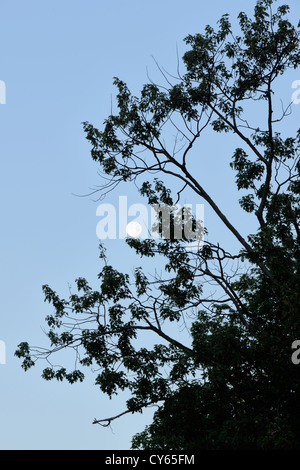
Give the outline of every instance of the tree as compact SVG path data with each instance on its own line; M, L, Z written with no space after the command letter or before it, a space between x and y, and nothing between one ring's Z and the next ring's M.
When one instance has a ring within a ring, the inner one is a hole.
M126 409L112 417L101 417L93 422L106 425L126 413L140 411L150 405L157 404L153 422L133 438L132 445L134 449L300 449L300 389L299 370L291 360L292 344L297 338L300 325L299 232L299 178L300 128L293 137L284 137L278 128L291 111L291 105L279 109L275 84L289 68L296 69L300 63L299 32L288 19L289 6L281 5L273 12L274 0L257 0L252 19L242 12L238 16L241 33L234 35L227 13L219 20L217 32L208 25L203 33L188 36L185 40L187 47L183 60L186 70L184 75L178 74L174 85L164 72L166 87L151 82L143 86L139 97L133 96L124 82L116 78L118 113L107 118L101 131L87 122L83 123L86 136L91 145L91 156L100 166L108 183L101 188L103 192L113 190L120 182L135 183L149 204L177 204L188 189L213 209L219 221L232 235L238 245L234 253L221 243L212 241L207 230L203 245L197 250L187 250L184 238L127 239L126 243L142 257L164 260L164 275L149 277L138 265L133 279L110 266L102 245L100 253L104 266L99 274L100 288L94 291L83 277L76 280L77 293L64 300L47 285L43 286L45 298L55 310L47 319L50 348L32 348L26 341L20 344L16 352L25 371L43 357L51 365L43 370L43 378L73 381L84 380L83 367L98 369L95 384L110 397L122 390L130 391ZM235 172L237 189L242 193L239 202L254 226L246 238L215 201L212 187L209 191L191 168L191 153L200 151L203 155L207 150L196 146L203 133L209 128L227 138L239 139L240 145L227 162ZM53 355L69 349L76 353L75 370L52 366L50 360ZM190 342L176 333L176 328L184 319ZM140 347L145 331L152 333L153 344ZM164 143L174 127L178 133L172 145ZM157 173L173 182L173 192L157 177ZM256 123L250 123L250 109L256 109ZM215 295L211 295L210 285L216 286Z

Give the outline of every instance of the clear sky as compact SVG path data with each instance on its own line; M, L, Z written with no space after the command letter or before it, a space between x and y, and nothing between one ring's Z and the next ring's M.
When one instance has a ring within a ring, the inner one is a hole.
M99 270L96 209L99 203L88 197L78 198L99 183L96 164L92 162L81 122L87 121L100 126L110 112L114 75L126 81L136 93L147 80L147 72L157 74L152 56L170 72L176 72L176 46L181 56L184 51L183 37L202 31L206 24L214 25L223 13L230 13L233 20L240 10L250 12L254 1L191 0L187 2L176 0L109 0L0 0L0 79L6 84L6 104L0 104L0 202L1 212L0 253L0 340L6 344L6 364L0 364L0 449L129 449L132 436L150 422L153 409L141 414L124 417L114 423L112 429L92 425L93 418L105 417L124 411L124 396L109 400L93 384L93 375L84 384L72 385L43 381L40 377L41 369L39 365L24 374L14 353L19 342L26 340L35 345L48 345L43 333L44 317L52 311L43 301L41 286L46 283L63 295L68 295L68 286L79 276L84 276L93 283ZM241 217L231 208L232 195L224 186L224 173L218 173L215 161L206 159L201 167L208 182L215 181L217 198L234 218ZM110 262L120 268L129 271L134 267L132 254L122 240L112 240L107 243ZM120 189L106 201L116 203L118 195L127 195L130 202L139 202L133 189L127 186ZM282 89L283 97L289 100L292 80L300 80L300 73L292 72ZM291 2L294 24L300 17L300 4ZM222 150L213 141L205 150L212 156ZM228 169L228 179L233 177Z

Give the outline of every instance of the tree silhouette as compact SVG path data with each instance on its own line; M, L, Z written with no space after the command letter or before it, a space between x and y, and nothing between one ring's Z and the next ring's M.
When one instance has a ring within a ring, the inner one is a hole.
M291 359L293 342L298 339L300 322L299 249L299 176L300 130L292 137L283 137L279 127L291 111L291 104L279 109L276 87L277 81L289 68L296 69L300 63L299 32L288 19L289 7L282 4L274 13L272 0L258 0L251 19L243 12L238 15L240 31L234 34L227 13L219 20L217 32L208 25L202 34L189 35L185 40L187 49L183 57L185 73L173 78L163 72L167 84L163 86L151 82L143 86L139 97L133 95L123 81L116 78L118 113L108 116L101 131L88 122L83 123L86 136L91 145L91 155L101 168L107 180L101 192L114 190L120 182L135 183L149 204L177 204L188 189L213 210L222 226L231 233L239 247L234 253L221 242L212 242L207 229L203 245L197 250L188 250L184 239L127 239L126 243L142 257L164 260L165 270L162 276L148 277L140 266L135 269L134 279L110 266L103 246L100 255L104 264L99 276L100 287L95 292L84 278L76 279L77 293L64 300L47 285L43 286L45 298L55 309L47 318L50 348L32 348L26 341L20 344L16 352L25 371L42 358L50 362L43 372L44 379L67 380L72 383L84 379L83 367L98 369L95 384L110 396L124 390L131 392L125 409L111 417L101 416L93 422L106 426L126 413L137 412L150 405L158 404L152 424L132 439L134 449L300 449L300 408L299 371ZM207 188L205 180L196 174L191 155L196 152L204 166L210 149L201 147L201 137L209 128L227 138L233 137L241 142L230 158L223 157L235 172L240 206L248 215L254 230L245 237L214 197L214 188ZM70 371L50 364L51 357L59 351L69 349L75 351L77 367ZM175 328L184 321L190 336L185 342ZM152 334L153 346L141 346L145 330ZM177 136L171 145L164 142L175 130ZM163 181L166 177L175 184L173 190L167 188ZM257 122L251 123L253 109Z

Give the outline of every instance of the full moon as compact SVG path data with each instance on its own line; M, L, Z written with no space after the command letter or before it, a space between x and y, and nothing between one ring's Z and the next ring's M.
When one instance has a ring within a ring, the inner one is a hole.
M131 221L133 222L128 223L126 227L126 231L129 236L133 238L135 238L139 236L142 230L142 229L141 225L137 222L135 221Z

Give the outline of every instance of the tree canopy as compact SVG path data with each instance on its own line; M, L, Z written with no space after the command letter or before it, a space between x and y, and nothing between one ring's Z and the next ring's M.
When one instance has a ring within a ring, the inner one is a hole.
M77 291L65 300L47 285L43 286L45 298L53 307L53 313L47 316L49 347L34 348L24 341L18 347L16 355L22 359L22 366L26 371L42 358L48 360L41 376L47 380L83 381L85 367L97 370L95 384L110 397L125 390L131 393L124 410L112 417L103 416L95 419L95 423L107 425L120 416L157 404L152 423L133 437L132 447L138 449L300 449L300 371L291 359L293 342L299 337L300 326L299 217L300 128L293 136L284 136L280 126L291 111L291 103L281 107L276 86L281 76L290 69L297 69L300 63L299 23L295 26L289 21L289 6L281 5L274 12L274 0L257 0L252 18L242 12L238 15L239 31L233 32L228 13L222 16L215 31L208 25L203 32L185 37L186 51L183 56L185 73L173 78L163 72L165 86L150 82L143 86L139 96L134 96L124 81L116 78L118 112L107 117L101 130L86 121L82 124L91 148L91 156L99 164L106 181L100 192L114 190L120 182L135 183L149 204L177 204L188 189L213 210L221 225L227 229L239 247L234 253L221 241L213 242L207 226L202 246L197 250L188 250L184 238L135 239L129 238L124 241L141 257L164 261L164 274L148 276L141 266L137 266L133 278L110 265L103 245L100 251L103 266L98 276L99 288L94 291L84 277L76 280ZM253 230L246 237L215 200L213 187L209 188L191 163L192 152L201 152L201 164L205 166L205 158L213 158L208 149L201 147L201 136L209 129L227 139L233 137L241 142L232 155L223 155L224 162L235 172L236 187L241 193L239 203L253 225ZM52 365L51 358L60 351L69 349L75 353L76 367L72 370ZM183 321L189 334L184 339L177 328ZM154 342L145 345L143 338L147 330ZM165 187L164 177L174 182L174 188ZM170 143L170 129L176 130L177 137Z

